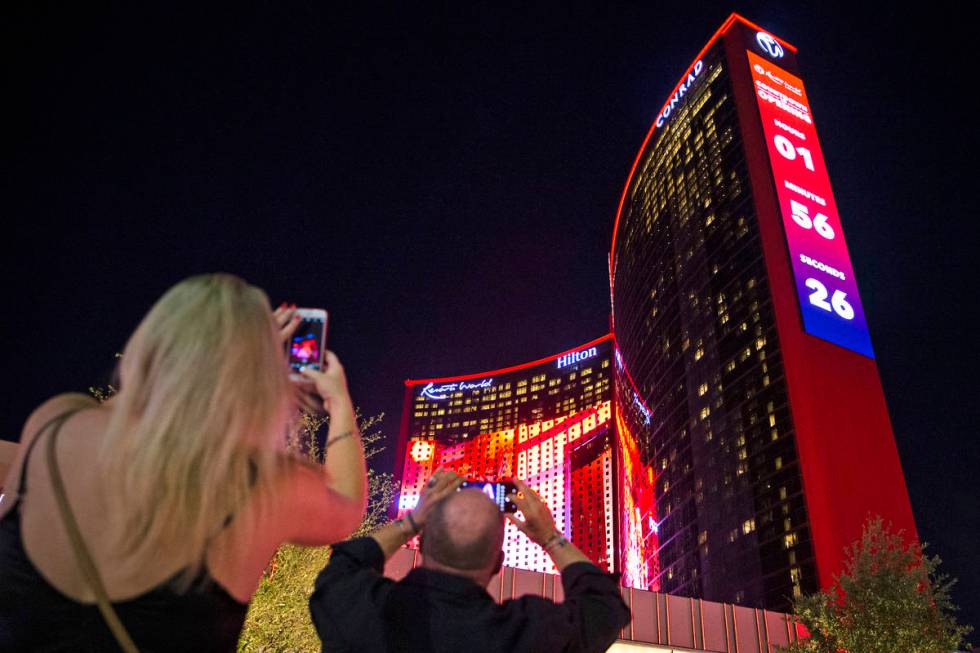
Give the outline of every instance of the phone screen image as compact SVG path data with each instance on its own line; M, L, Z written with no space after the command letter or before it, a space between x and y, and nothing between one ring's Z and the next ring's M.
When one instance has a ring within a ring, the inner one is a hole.
M515 513L518 509L516 505L509 499L509 495L516 492L516 485L510 481L493 482L474 480L468 479L461 484L460 489L465 488L474 488L480 490L495 502L503 513Z
M298 372L307 367L314 369L320 369L323 358L325 319L304 315L297 329L291 338L289 344L289 365L293 370Z

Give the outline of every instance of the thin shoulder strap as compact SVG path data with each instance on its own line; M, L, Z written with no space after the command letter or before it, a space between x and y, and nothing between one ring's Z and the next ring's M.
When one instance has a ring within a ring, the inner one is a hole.
M15 503L23 496L26 483L26 475L27 466L36 444L41 439L43 435L52 425L59 424L64 421L77 411L67 411L56 416L47 421L36 433L34 437L28 445L20 464L19 475L19 479L15 495L13 498Z
M138 650L111 604L109 600L100 576L85 544L78 526L67 499L67 495L57 462L55 446L56 438L65 420L63 419L49 435L46 447L46 457L54 494L63 523L66 529L78 564L90 588L96 596L98 607L105 621L120 647L126 653L138 653Z

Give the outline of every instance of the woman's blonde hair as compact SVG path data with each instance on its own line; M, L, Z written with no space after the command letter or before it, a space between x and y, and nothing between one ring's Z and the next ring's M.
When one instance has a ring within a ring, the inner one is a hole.
M136 570L151 557L164 555L189 562L181 578L183 588L201 571L208 543L254 491L271 488L283 466L282 443L292 395L283 353L265 292L230 274L212 274L192 277L175 285L154 305L127 342L120 363L120 392L112 401L113 410L102 452L111 505L125 530L119 543L122 568Z

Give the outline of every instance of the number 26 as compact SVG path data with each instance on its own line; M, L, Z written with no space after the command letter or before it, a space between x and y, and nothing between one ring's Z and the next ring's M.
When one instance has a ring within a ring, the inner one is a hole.
M830 302L825 301L828 295L828 291L825 285L816 279L812 278L808 278L805 282L806 287L813 291L809 296L809 300L811 304L825 311L835 313L845 320L851 320L856 316L853 308L846 300L846 293L840 290L835 290L831 298Z

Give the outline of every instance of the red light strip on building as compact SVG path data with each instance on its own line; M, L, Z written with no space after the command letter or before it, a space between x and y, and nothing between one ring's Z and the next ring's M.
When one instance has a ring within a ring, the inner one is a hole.
M622 358L619 347L614 334L613 334L614 356L618 357L617 363L622 369L625 374L627 379L632 387L635 396L646 411L648 415L652 415L654 413L647 404L639 390L637 385L630 374L627 366Z
M769 33L768 31L748 20L736 13L732 13L685 69L685 73L667 96L667 100L656 116L661 115L668 105L671 99L678 90L687 77L687 72L700 60L719 38L726 34L733 24L739 22L754 30ZM656 121L654 121L644 139L630 170L617 208L610 253L610 269L611 285L615 275L615 246L621 214L630 185L639 163L650 139L656 130ZM780 38L772 35L779 43L794 53L798 52L796 47Z
M456 376L422 379L406 379L404 383L408 387L415 385L430 383L440 383L466 380L490 376L500 375L536 366L557 360L559 357L591 347L608 340L612 340L614 336L610 333L587 343L557 354L532 361L508 367L482 372Z

